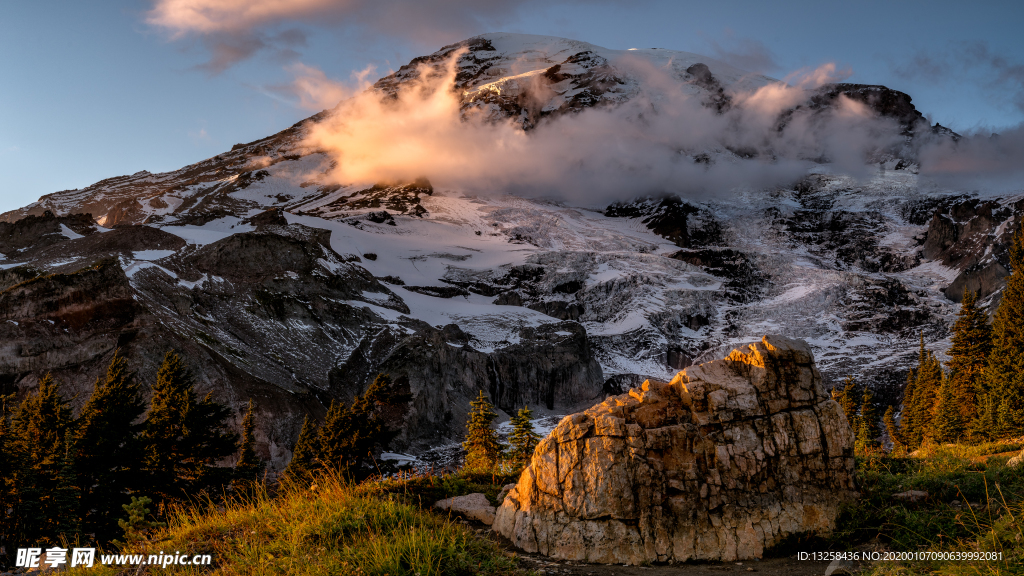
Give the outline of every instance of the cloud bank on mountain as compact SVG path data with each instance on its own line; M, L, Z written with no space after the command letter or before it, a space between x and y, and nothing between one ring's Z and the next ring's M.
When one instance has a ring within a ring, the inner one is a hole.
M391 99L368 89L337 105L328 118L312 127L304 144L328 153L335 161L328 178L344 184L410 180L425 176L437 186L481 193L501 193L569 199L595 205L635 195L672 193L695 197L722 194L740 187L768 187L792 184L818 160L825 158L838 170L857 176L874 174L878 167L865 165L880 148L899 142L896 123L878 116L865 105L841 96L833 109L823 112L796 107L806 101L812 89L842 77L831 64L795 75L788 83L773 83L756 90L730 94L734 105L722 113L706 104L666 71L640 58L620 58L613 67L639 80L643 90L622 104L590 108L575 114L553 115L529 131L511 120L495 122L478 109L461 107L460 93L453 91L459 53L455 53L439 71L422 65L417 76ZM301 75L296 83L310 85Z

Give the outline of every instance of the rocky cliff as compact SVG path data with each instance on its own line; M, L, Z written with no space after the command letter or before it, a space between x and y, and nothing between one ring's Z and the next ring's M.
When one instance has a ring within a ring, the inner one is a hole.
M493 529L525 551L573 561L637 564L648 562L752 559L790 534L831 531L840 505L855 496L852 432L840 407L825 391L807 343L776 336L765 336L761 341L735 350L726 358L685 369L669 383L650 381L624 395L613 397L584 412L566 417L538 446L529 465L497 511Z

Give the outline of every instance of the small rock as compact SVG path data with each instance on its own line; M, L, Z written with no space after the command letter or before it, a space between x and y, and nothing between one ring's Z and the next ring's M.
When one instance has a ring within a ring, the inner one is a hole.
M450 498L436 502L434 506L440 509L449 510L462 516L468 518L478 521L489 526L494 522L496 508L490 504L485 495L481 493L475 493L468 495Z
M904 492L898 493L893 495L893 498L899 500L907 502L918 502L922 500L927 499L929 495L926 491L909 490Z
M1022 452L1008 460L1006 466L1010 468L1014 469L1024 464L1024 450Z
M500 492L497 499L499 507L507 495L516 485L515 483L511 483L504 486Z

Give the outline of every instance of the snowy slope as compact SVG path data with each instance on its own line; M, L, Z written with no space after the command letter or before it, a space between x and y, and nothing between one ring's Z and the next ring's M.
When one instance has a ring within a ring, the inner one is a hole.
M409 366L466 362L466 369L434 384L410 376L421 431L435 425L441 435L457 429L462 393L476 385L517 398L542 391L517 391L508 374L526 374L535 362L564 377L578 402L648 377L668 379L683 366L719 357L734 346L772 332L808 340L827 380L857 375L894 399L921 334L940 354L948 345L948 327L958 307L943 291L980 265L999 266L999 248L1022 204L1018 198L991 199L985 206L954 191L920 186L911 164L893 159L858 181L820 163L789 186L739 187L687 200L635 199L627 190L616 207L524 198L484 189L436 189L428 183L361 185L331 182L326 176L333 160L301 143L308 129L327 116L325 112L274 135L167 174L142 173L106 180L81 190L58 192L1 219L0 272L15 287L20 264L55 273L70 273L114 259L125 280L110 289L142 309L122 328L97 330L106 343L52 336L62 353L40 352L30 365L60 369L89 364L75 375L86 387L102 358L143 323L154 333L209 353L211 371L230 384L224 395L242 399L250 386L283 390L279 435L263 439L283 459L301 421L300 409L352 395L351 384L380 365ZM439 65L459 51L457 87L464 110L483 109L496 118L521 118L525 130L543 118L622 103L649 89L636 72L646 66L670 71L680 89L705 98L705 106L722 107L724 95L765 87L776 81L698 55L659 49L613 51L570 39L489 33L413 61L417 65ZM411 65L378 82L374 89L384 94L403 89L419 72ZM12 318L8 339L39 337L30 320ZM26 379L25 345L9 351L12 378ZM926 237L946 219L952 240L929 252ZM61 218L88 211L101 227L71 229ZM977 257L953 259L945 246L960 241L973 245ZM38 246L4 241L40 227ZM534 89L544 77L544 101L523 103L523 92ZM548 394L540 413L574 408ZM987 227L969 238L970 223L984 216ZM715 162L739 162L737 154L722 150Z

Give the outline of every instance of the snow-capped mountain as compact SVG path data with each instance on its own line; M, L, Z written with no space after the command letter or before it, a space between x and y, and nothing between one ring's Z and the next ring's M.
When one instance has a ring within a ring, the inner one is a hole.
M826 377L835 382L851 373L873 384L892 402L923 330L930 347L942 352L959 298L967 288L995 299L1008 271L1004 247L1024 208L1020 198L982 198L919 185L914 146L924 137L958 137L937 125L928 126L907 95L878 86L828 84L810 89L775 119L774 134L849 100L898 126L899 142L880 147L870 174L851 177L822 157L788 185L734 187L727 193L688 199L627 190L610 206L438 186L425 179L386 183L340 184L329 177L338 160L307 141L309 132L345 110L325 111L276 134L174 172L116 177L79 190L57 192L0 217L0 375L3 388L30 389L44 371L52 371L76 392L87 392L116 347L123 348L143 377L150 377L167 348L185 352L205 388L236 407L257 398L260 445L277 465L285 464L304 414L320 415L332 398L349 399L380 371L389 373L413 394L400 443L414 451L460 435L469 399L482 387L505 412L528 404L543 413L561 413L650 378L667 379L687 364L717 357L730 347L771 332L807 339ZM782 84L694 54L664 50L612 51L574 40L489 33L417 59L373 85L371 94L386 100L454 62L453 87L461 113L539 133L549 121L572 122L586 110L615 108L669 89L695 99L713 116L755 105L742 95ZM691 165L740 165L746 158L778 152L720 143L681 151ZM669 88L646 84L648 67L673 82Z

